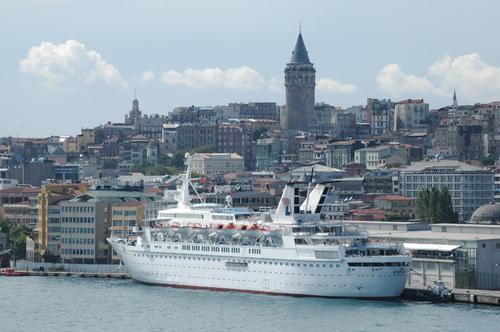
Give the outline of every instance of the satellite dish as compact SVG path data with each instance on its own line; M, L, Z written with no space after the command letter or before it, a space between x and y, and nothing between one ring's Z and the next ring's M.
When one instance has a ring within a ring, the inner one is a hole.
M186 152L184 156L185 159L189 159L191 155L190 154L189 152Z

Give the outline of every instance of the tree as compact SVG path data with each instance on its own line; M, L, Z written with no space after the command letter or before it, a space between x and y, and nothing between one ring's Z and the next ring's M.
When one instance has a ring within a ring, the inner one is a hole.
M14 262L17 258L21 258L25 257L26 243L26 237L31 236L32 230L27 227L23 225L19 225L7 219L2 219L0 222L0 228L4 234L6 234L10 249L12 250L13 254Z
M118 168L119 160L118 158L103 158L102 160L102 164L104 169L116 169Z
M447 188L439 189L435 187L429 189L424 189L419 192L416 203L416 213L417 217L423 220L427 223L438 223L442 222L451 223L458 223L458 214L453 209L453 207L450 194Z
M495 158L491 154L487 156L482 158L481 161L482 165L486 166L495 164Z

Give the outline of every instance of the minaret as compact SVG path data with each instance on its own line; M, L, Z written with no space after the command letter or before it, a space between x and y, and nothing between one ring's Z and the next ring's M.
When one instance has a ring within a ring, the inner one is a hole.
M309 59L308 54L300 30L291 58L284 71L285 76L286 98L286 113L285 118L282 124L285 129L292 131L308 131L309 122L313 120L314 115L315 93L315 69Z
M458 106L456 92L454 88L453 99L453 103L451 109L450 108L448 112L449 116L450 116L454 118L457 116L458 110Z

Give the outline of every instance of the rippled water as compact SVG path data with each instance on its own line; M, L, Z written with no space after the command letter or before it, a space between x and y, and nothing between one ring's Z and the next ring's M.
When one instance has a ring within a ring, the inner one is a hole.
M500 308L465 304L436 304L412 302L306 298L178 289L143 285L131 280L105 279L86 279L74 277L26 277L10 278L2 277L0 281L0 331L162 331L198 330L203 331L388 331L401 331L500 331Z

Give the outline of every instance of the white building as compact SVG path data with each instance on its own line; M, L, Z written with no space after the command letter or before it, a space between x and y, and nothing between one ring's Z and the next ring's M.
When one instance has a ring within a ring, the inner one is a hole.
M244 159L239 155L235 153L194 153L191 158L191 168L192 172L204 175L210 175L230 173L235 173L244 171Z
M419 192L426 188L448 188L450 193L454 209L459 215L459 222L468 222L473 212L479 207L494 201L494 175L492 171L453 160L434 160L426 162L417 162L401 170L399 174L399 180L400 194L409 197L417 197Z
M355 151L355 155L354 159L355 163L365 164L367 170L375 170L384 168L388 165L392 164L407 165L408 159L404 150L397 147L398 146L384 145L360 149Z
M423 99L408 99L395 103L394 118L394 122L393 127L395 131L402 129L409 129L420 124L427 118L429 110L429 104L425 103Z
M405 247L412 255L412 269L407 282L407 287L416 288L425 288L437 280L443 280L448 288L495 289L500 289L500 257L497 253L500 247L500 225L446 224L438 224L428 225L412 222L403 222L349 221L350 224L354 224L365 228L372 239L403 242Z

